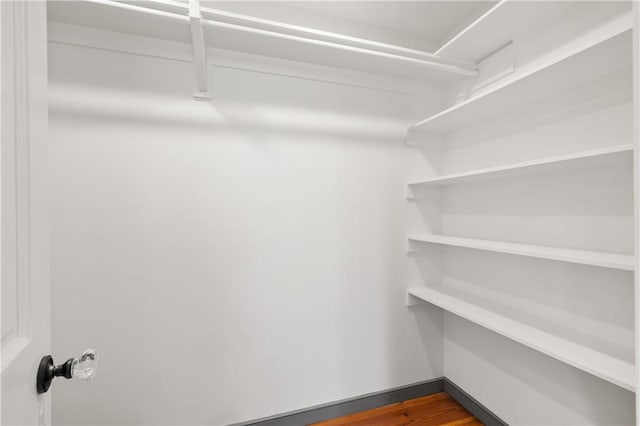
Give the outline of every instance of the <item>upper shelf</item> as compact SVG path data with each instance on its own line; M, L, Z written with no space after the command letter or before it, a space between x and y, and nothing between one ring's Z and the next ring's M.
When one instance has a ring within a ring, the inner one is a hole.
M483 123L488 120L500 118L501 115L510 115L526 106L547 99L555 99L548 107L556 108L563 107L593 98L588 92L588 84L616 72L628 73L628 81L620 82L615 79L606 84L624 84L630 88L631 62L631 30L633 26L631 13L626 13L594 29L568 45L563 45L483 91L411 126L409 130L420 129L430 132L445 133ZM590 88L600 94L608 92L599 83ZM565 96L561 101L553 98L561 95Z
M570 6L571 2L523 2L502 0L449 40L441 47L435 53L445 58L461 60L470 63L477 63L499 49L512 42L514 35L525 27L535 25L544 20L555 16L564 9Z
M409 289L409 294L422 300L432 304L508 338L595 376L631 391L635 391L635 365L568 340L499 314L449 293L444 289L438 289L423 287Z
M202 17L201 22L207 47L218 48L278 58L398 77L441 82L452 82L476 76L478 71L471 65L443 59L433 53L351 36L234 13L203 7L201 11ZM111 0L86 0L67 2L52 2L49 6L49 19L77 25L97 27L106 30L190 43L188 3L167 0L142 2L123 2Z
M594 266L633 271L635 267L635 257L632 255L571 249L537 245L506 242L459 237L430 234L425 235L412 235L408 237L410 241L424 242L480 250L559 261Z
M595 167L608 167L626 164L633 164L631 153L633 149L633 144L626 144L547 158L488 168L440 176L418 182L411 183L408 185L423 186L440 186L478 182L507 177L511 178L536 174L551 174L555 172L565 172L575 170L589 170Z

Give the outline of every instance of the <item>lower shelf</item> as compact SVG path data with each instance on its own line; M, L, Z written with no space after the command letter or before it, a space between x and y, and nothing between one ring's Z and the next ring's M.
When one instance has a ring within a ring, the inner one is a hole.
M628 390L635 391L635 366L630 363L594 350L584 346L527 325L450 295L443 291L433 288L421 287L409 289L409 295L434 305L508 338L581 370Z

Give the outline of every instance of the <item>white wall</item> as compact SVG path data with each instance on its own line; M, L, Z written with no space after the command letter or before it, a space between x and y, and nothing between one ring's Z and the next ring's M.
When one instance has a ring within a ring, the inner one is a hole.
M100 366L93 383L57 383L54 394L54 423L63 425L202 424L221 425L265 416L442 376L442 313L435 309L409 311L404 307L406 271L411 260L405 256L405 227L413 209L405 204L403 189L409 173L421 164L417 152L402 142L408 123L408 97L394 92L222 67L212 67L213 102L193 101L193 70L190 63L50 42L50 126L53 164L52 205L53 352L56 359L73 356L89 346L98 350ZM416 103L433 107L433 100L423 99Z

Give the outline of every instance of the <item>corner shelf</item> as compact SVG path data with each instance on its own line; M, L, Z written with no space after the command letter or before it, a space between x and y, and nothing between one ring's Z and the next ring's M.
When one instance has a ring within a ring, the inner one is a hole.
M628 390L635 391L635 365L546 332L496 313L448 294L444 291L426 287L408 289L409 295L434 305L510 339L581 370Z
M513 164L439 176L422 181L409 183L410 186L442 186L454 184L478 182L506 177L510 178L536 174L551 174L555 172L560 172L583 169L591 169L595 167L605 167L624 164L633 164L632 156L633 144L624 144L587 151L523 162Z
M585 35L567 46L562 46L531 64L521 71L515 73L487 89L411 126L409 130L420 128L427 131L444 133L483 122L488 119L508 113L530 103L553 96L568 89L565 82L570 81L573 88L578 87L598 78L618 71L631 69L628 52L631 47L630 31L632 27L632 18L630 13L626 13ZM572 95L579 101L587 100L593 97L581 89ZM575 104L576 99L566 99L567 105ZM595 84L599 97L603 88Z
M477 63L508 46L495 61L479 67L481 73L500 61L513 61L498 64L516 68L511 74L504 73L494 80L488 79L463 93L467 97L439 112L412 125L407 131L445 143L450 140L492 136L497 127L500 133L525 131L533 126L575 117L594 110L631 102L633 77L631 56L633 19L626 5L607 10L606 16L591 10L580 18L580 35L570 34L559 24L560 42L555 42L554 33L542 34L543 43L554 43L554 48L537 57L542 51L535 51L538 41L531 38L543 31L549 20L557 18L558 12L572 14L572 6L556 3L522 5L514 1L502 0L444 44L436 53L446 59ZM558 328L555 334L548 320L529 322L530 316L521 315L517 307L495 301L500 295L484 293L482 297L444 286L412 288L408 289L409 305L419 300L433 305L550 357L634 393L637 385L636 366L632 360L632 342L618 335L608 340L600 334L603 324L591 319L577 322L580 328L595 324L597 329L586 340L582 334L568 333L578 331ZM408 184L410 198L422 187L437 187L527 176L542 176L603 168L628 167L633 164L634 144L627 143L595 149L583 145L583 151L509 164L447 174ZM555 261L569 264L632 271L636 268L635 255L441 235L408 235L411 249L418 253L423 243ZM625 346L619 354L606 343ZM432 274L444 277L446 272L435 270ZM601 292L610 292L613 287L602 287ZM619 278L630 279L630 273ZM536 26L538 30L526 34Z
M558 261L623 270L633 271L635 260L633 255L570 249L545 246L466 238L431 234L429 235L414 235L407 237L411 241L422 242L494 252Z

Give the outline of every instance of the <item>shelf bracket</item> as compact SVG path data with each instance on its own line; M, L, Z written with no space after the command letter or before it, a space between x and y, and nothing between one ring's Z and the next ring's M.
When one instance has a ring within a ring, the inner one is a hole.
M189 19L191 31L193 50L193 60L196 82L196 89L193 95L196 100L210 100L211 96L208 85L208 70L203 32L201 21L202 20L199 0L189 0Z
M415 141L412 137L413 136L414 128L413 126L410 126L407 130L405 134L405 138L404 139L405 145L409 146L416 147L417 145Z
M409 202L417 202L427 199L420 192L420 190L416 188L416 185L410 183L406 185L405 190L405 200Z
M405 304L408 308L425 305L425 302L419 298L413 295L407 291L406 295Z

